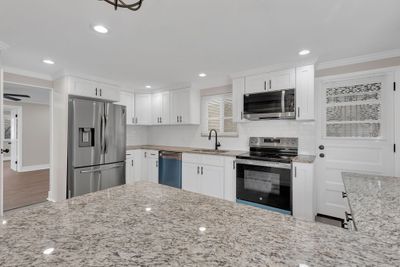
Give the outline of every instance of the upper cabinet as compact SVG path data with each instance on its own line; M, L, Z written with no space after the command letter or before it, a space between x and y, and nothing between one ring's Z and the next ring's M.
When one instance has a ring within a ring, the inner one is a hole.
M176 124L174 125L183 124L200 124L200 97L199 92L195 90L191 90L190 88L175 90L170 91L170 124Z
M152 95L150 94L135 94L134 101L134 124L137 125L151 125L152 121L152 107L151 109L152 103Z
M315 99L314 78L314 68L313 64L308 66L300 67L296 69L296 120L314 120L315 118L314 110L315 106L314 97Z
M152 104L152 124L156 125L161 124L169 124L170 104L170 95L168 91L157 93L152 94L151 100Z
M233 101L233 120L236 122L243 122L248 121L243 118L243 99L245 94L257 93L296 88L296 120L315 120L314 97L315 92L314 85L314 65L309 65L285 70L236 78L232 79Z
M232 113L233 111L233 121L236 122L243 122L245 121L243 112L244 102L243 104L245 89L245 78L244 77L240 78L233 79L232 84L232 88L233 96L232 100L233 108Z
M296 84L295 75L295 68L287 70L267 73L249 76L245 77L245 93L249 94L250 93L256 93L261 92L278 90L285 89L295 88Z
M71 78L71 84L69 87L69 94L72 95L93 98L100 99L113 102L117 102L120 101L120 87L94 81L78 78Z
M134 101L134 94L129 92L121 91L120 94L120 102L116 103L117 104L122 105L126 107L126 114L127 112L126 121L127 125L133 125L135 124L134 111L135 104Z

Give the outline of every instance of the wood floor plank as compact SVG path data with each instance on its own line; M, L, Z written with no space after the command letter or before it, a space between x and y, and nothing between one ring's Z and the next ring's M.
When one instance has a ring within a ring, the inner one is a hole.
M22 207L42 202L47 201L48 194L49 188L49 170L43 170L27 172L17 172L13 171L10 167L10 161L4 161L4 210L8 210Z

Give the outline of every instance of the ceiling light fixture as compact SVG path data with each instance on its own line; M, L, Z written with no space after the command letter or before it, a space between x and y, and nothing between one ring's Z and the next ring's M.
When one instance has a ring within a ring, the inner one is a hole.
M199 228L200 233L201 232L205 232L206 231L206 227L202 227L204 226L200 227Z
M114 6L114 7L116 11L118 7L122 8L126 8L130 10L135 11L139 10L142 4L143 0L138 0L134 3L130 4L123 2L127 0L101 0L99 1L104 1Z
M56 63L52 60L50 59L44 59L42 62L46 64L53 65Z
M299 53L299 55L304 56L304 55L308 55L310 52L310 50L304 49L306 50L301 50Z
M207 76L207 74L205 73L200 73L198 76L203 78Z
M7 221L6 220L2 220L2 224L5 225L7 224Z
M145 88L150 89L153 87L149 85L146 85Z
M146 211L149 212L152 210L150 207L145 208Z
M107 34L109 30L104 26L102 25L95 25L94 27L93 25L93 30L99 33L103 34Z
M54 250L54 248L50 247L52 248L48 248L43 251L43 254L48 255L52 254Z

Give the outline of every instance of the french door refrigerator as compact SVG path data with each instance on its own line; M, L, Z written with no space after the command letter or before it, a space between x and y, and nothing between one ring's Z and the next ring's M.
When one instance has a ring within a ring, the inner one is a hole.
M112 103L71 97L69 100L68 154L67 198L73 197L119 185L125 184L126 131L126 111L124 106L116 105Z

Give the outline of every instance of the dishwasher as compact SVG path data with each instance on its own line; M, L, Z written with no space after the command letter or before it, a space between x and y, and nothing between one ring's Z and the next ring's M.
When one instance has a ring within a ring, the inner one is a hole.
M178 152L164 151L160 151L159 156L159 183L165 185L177 188L182 188L182 153Z

